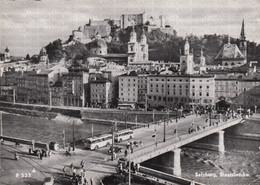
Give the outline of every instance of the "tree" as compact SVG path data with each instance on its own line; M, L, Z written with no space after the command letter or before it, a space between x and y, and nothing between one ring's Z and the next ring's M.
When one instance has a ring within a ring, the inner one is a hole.
M30 60L30 55L28 53L26 56L26 60Z
M50 61L51 62L59 61L62 57L63 59L64 53L64 52L62 48L62 42L59 38L58 40L56 40L52 43L50 43L50 44L46 46L47 53Z

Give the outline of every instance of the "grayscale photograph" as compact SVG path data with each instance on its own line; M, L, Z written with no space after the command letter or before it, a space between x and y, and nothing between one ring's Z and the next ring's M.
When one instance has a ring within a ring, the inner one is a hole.
M260 0L0 0L0 185L260 185Z

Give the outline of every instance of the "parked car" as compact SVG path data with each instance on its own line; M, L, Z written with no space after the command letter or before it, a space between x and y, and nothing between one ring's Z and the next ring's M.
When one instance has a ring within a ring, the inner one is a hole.
M114 147L113 149L115 153L119 153L122 152L122 148L118 147ZM108 151L109 154L113 153L112 152L112 145Z
M43 185L54 185L54 178L52 177L46 177L44 180L44 181Z

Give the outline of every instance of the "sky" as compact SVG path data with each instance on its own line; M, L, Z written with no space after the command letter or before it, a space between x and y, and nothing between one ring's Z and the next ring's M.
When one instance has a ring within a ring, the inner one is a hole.
M156 19L160 14L165 15L166 23L172 26L177 32L177 36L184 36L187 34L191 34L200 36L206 34L227 34L237 39L240 35L242 20L245 19L245 31L247 40L260 43L260 0L0 0L0 52L3 53L6 46L8 46L11 55L16 56L24 56L28 53L31 55L39 53L40 49L49 43L59 38L64 41L71 35L73 30L88 23L89 19L98 20L102 20L108 18L119 20L122 14L129 14L146 12L147 16L152 16Z

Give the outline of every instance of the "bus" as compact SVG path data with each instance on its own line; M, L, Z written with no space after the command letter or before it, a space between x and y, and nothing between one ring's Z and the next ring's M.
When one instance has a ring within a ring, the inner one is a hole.
M117 106L118 109L127 110L134 110L135 109L135 105L133 104L118 104L118 108Z
M114 138L115 142L119 142L133 138L134 134L133 130L127 129L123 130L122 130L115 133L115 137Z
M104 134L106 135L97 136L89 138L88 137L85 141L85 148L88 149L92 150L96 150L102 147L109 146L112 144L112 135L110 134Z

